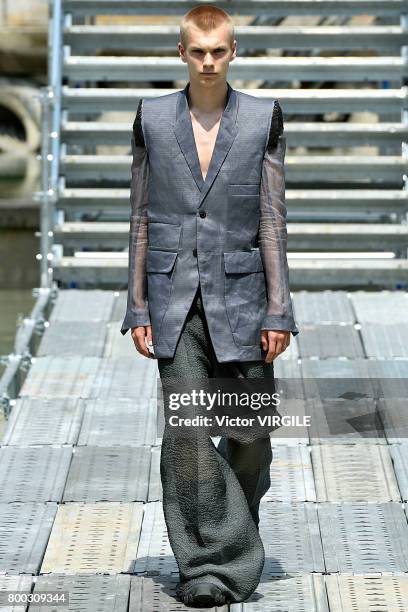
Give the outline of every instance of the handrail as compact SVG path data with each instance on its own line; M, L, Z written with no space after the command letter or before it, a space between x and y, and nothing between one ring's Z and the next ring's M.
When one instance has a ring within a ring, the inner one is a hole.
M57 288L53 280L51 262L53 256L52 249L53 242L54 208L57 199L59 175L61 107L62 69L62 34L63 16L61 0L55 0L49 5L52 15L49 23L48 86L40 90L42 113L41 172L41 191L34 194L34 199L41 202L40 229L40 252L37 256L40 262L40 287L32 289L37 298L29 317L24 319L16 334L14 352L0 357L6 368L0 379L0 407L7 418L21 386L21 372L29 369L34 351L35 337L43 333L45 320L44 315L56 293Z
M17 332L14 347L14 352L4 356L0 356L1 361L6 364L6 368L0 379L0 409L2 409L6 418L9 414L22 385L22 379L21 372L27 372L30 367L33 355L35 351L35 339L44 331L45 314L47 310L56 296L56 287L50 288L34 288L33 293L37 298L29 317L24 318Z
M49 87L41 88L42 129L41 156L41 191L34 194L34 199L40 202L40 252L37 257L40 259L40 287L51 287L52 283L52 268L50 264L53 256L52 252L53 234L53 219L54 203L53 191L50 184L50 166L49 141L50 137L49 130L51 109L53 97L52 93Z
M400 21L401 28L403 29L408 37L408 10L407 13L401 14ZM401 121L404 125L408 126L408 108L404 106L401 111ZM408 161L408 142L402 142L402 156ZM402 58L408 61L408 45L401 47L401 54ZM406 193L408 190L408 173L403 174L403 189ZM408 211L405 211L405 217L404 219L405 223L408 223ZM403 256L408 257L408 248ZM404 86L405 93L408 88Z
M397 16L406 10L408 6L408 0L322 0L316 1L304 0L245 0L218 0L217 6L232 14L257 15L280 17L293 15L297 16L314 14L321 16L335 15L348 16L366 14L381 16ZM64 10L77 16L94 15L98 14L105 15L182 15L198 4L191 0L63 0Z
M34 193L34 199L40 203L40 252L37 256L40 262L40 288L51 288L53 281L53 269L51 263L53 256L53 230L55 223L55 207L58 197L59 173L61 138L61 127L62 83L62 61L63 13L61 0L54 0L50 5L51 17L49 21L48 46L48 86L41 89L40 93L42 114L41 169L41 191Z
M50 42L49 47L49 67L48 80L50 91L50 95L53 101L51 119L51 165L50 186L56 196L58 189L59 162L60 152L61 94L62 82L62 45L63 19L62 4L61 0L53 0L52 5L52 18L50 21L51 31L49 37Z

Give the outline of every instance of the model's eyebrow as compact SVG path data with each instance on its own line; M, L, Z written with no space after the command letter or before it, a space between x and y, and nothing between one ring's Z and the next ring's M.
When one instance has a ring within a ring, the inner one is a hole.
M226 45L220 44L218 45L216 45L212 50L212 51L215 50L220 49L224 50L228 47ZM194 46L190 49L193 51L203 51L203 48L202 48L198 46Z

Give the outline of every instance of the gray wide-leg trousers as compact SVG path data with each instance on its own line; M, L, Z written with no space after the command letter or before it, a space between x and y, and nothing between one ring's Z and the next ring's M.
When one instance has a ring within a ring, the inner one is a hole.
M194 583L212 582L223 590L232 602L241 602L248 598L258 586L265 560L264 547L257 529L259 502L270 486L270 465L273 460L270 436L257 438L245 444L231 438L221 437L217 448L206 431L191 436L180 437L171 432L166 418L161 450L160 470L163 493L163 509L170 544L178 565L180 578L176 592L181 598ZM268 364L262 361L218 363L213 349L201 301L200 287L190 309L173 358L157 358L163 393L167 379L174 383L193 379L242 377L261 378L274 376L273 362Z

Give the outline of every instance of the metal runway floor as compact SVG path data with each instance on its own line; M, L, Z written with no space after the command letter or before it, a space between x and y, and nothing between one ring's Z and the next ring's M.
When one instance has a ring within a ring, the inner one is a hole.
M125 308L124 292L61 290L37 352L8 420L0 419L0 590L70 592L70 607L33 605L8 607L9 611L137 612L179 611L189 609L174 598L179 572L167 536L161 501L160 454L164 418L158 407L158 375L156 361L144 359L134 349L130 335L121 336L120 326ZM296 413L315 415L315 423L309 428L300 428L298 437L284 437L279 429L272 434L271 487L260 504L260 529L267 557L259 587L247 602L219 608L221 612L402 612L408 609L408 435L407 397L379 400L374 410L362 391L380 377L385 388L408 378L407 325L408 320L407 297L404 292L301 291L293 294L296 320L301 331L298 338L291 337L290 350L275 362L276 379L297 379L306 385L305 399L292 398L290 405ZM332 386L333 397L322 399L320 383L332 378L349 378L354 396L352 409L347 397L338 397L341 385ZM327 423L318 418L321 410L327 417ZM331 435L330 427L337 428L338 435Z

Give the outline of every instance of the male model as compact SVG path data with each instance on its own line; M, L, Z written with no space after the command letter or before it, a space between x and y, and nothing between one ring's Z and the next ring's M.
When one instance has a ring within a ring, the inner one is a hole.
M273 360L288 347L291 334L299 333L294 320L288 280L284 163L286 145L280 103L237 92L226 80L229 63L237 54L231 17L213 5L201 5L191 10L182 20L178 47L182 60L188 65L189 81L183 91L140 101L133 127L128 302L121 333L131 329L136 348L144 357L157 359L162 383L213 378L274 378ZM217 448L209 435L174 437L166 421L162 442L160 471L163 490L163 508L170 543L181 574L176 596L187 605L204 607L246 600L258 586L265 559L263 544L258 532L259 502L270 486L271 442L269 436L245 442L222 436Z

